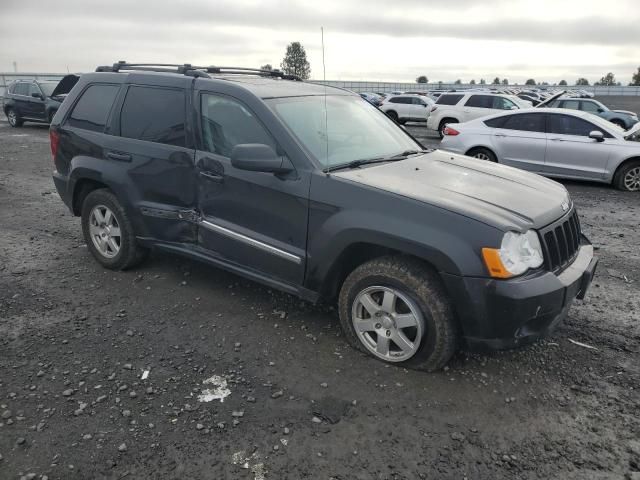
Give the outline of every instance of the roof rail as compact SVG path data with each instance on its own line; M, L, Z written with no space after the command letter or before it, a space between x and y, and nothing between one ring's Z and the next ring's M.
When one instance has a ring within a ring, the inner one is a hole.
M171 64L149 63L128 63L125 61L120 61L110 66L97 66L96 72L144 71L175 73L196 77L212 78L209 74L252 74L262 76L279 78L287 80L302 81L299 76L286 74L278 70L267 70L239 67L205 66L194 66L190 64Z

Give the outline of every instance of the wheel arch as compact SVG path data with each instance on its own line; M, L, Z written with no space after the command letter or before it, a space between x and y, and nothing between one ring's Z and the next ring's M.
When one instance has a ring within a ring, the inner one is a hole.
M640 162L640 156L634 156L626 159L619 163L614 172L611 178L611 183L614 183L620 171L627 165L632 162L637 161L635 162Z
M92 191L100 189L107 189L113 192L113 191L108 185L101 181L88 177L83 177L76 180L73 187L72 200L72 211L75 216L81 216L82 206L85 199Z

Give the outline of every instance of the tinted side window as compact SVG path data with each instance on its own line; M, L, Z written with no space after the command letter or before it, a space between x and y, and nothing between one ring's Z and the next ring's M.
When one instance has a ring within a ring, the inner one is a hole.
M37 85L33 84L30 84L29 87L28 95L30 96L35 93L42 95L42 93L40 89Z
M505 129L523 131L545 133L545 127L544 114L521 114L517 115L509 115L501 128Z
M588 136L590 132L596 130L600 131L602 130L591 123L576 117L565 115L551 114L549 117L548 129L549 133L580 136Z
M489 127L494 128L501 128L505 121L511 117L509 116L501 116L503 117L492 118L494 119L485 120L483 123Z
M95 84L90 86L84 93L76 104L67 122L69 126L75 127L92 131L102 132L104 128L113 103L120 86L114 85Z
M178 146L185 146L185 95L183 90L135 86L130 86L127 92L120 116L120 135L124 137Z
M466 102L465 106L469 107L486 108L493 108L493 97L486 95L472 95Z
M390 101L391 103L404 104L410 104L412 101L412 99L407 97L395 97Z
M421 99L417 97L415 97L410 100L412 100L412 104L417 105L425 105L426 103Z
M594 102L582 101L581 104L581 110L592 113L600 113L599 110L600 107L595 103Z
M516 107L516 105L510 100L506 98L500 97L494 97L493 106L494 109L506 110L510 110L514 107Z
M29 84L24 82L20 82L19 84L18 82L14 88L14 93L18 95L23 95L27 96L29 91Z
M564 100L561 106L562 108L579 110L579 103L581 103L577 100Z
M455 105L462 99L464 95L440 95L436 103L442 105Z
M201 100L202 134L205 149L210 152L230 158L231 152L236 145L252 143L268 145L277 150L275 142L262 125L244 105L231 98L210 94L203 94Z

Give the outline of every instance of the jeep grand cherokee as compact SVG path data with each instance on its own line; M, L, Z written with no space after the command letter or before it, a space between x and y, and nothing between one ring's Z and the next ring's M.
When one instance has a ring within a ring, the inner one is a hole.
M337 299L341 325L350 344L384 361L427 370L442 368L459 346L505 348L531 341L547 333L565 317L574 299L584 297L597 263L565 187L533 174L440 151L428 151L378 109L351 92L307 83L281 73L211 67L134 65L121 62L82 76L53 119L50 134L55 170L53 177L59 194L74 215L80 216L86 242L95 259L108 269L128 269L142 260L151 247L197 259L311 301Z

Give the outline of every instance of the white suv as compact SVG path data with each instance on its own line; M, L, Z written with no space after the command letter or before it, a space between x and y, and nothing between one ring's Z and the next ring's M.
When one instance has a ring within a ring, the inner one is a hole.
M506 110L514 110L524 108L530 108L532 104L513 95L499 94L494 94L483 92L460 92L458 93L447 93L440 96L432 108L427 121L427 128L439 132L441 139L443 135L443 131L447 123L461 123Z
M433 100L425 96L412 94L406 94L404 95L396 95L388 97L383 101L379 108L391 118L397 122L403 124L408 121L415 122L426 122L429 117L431 110L435 103Z

